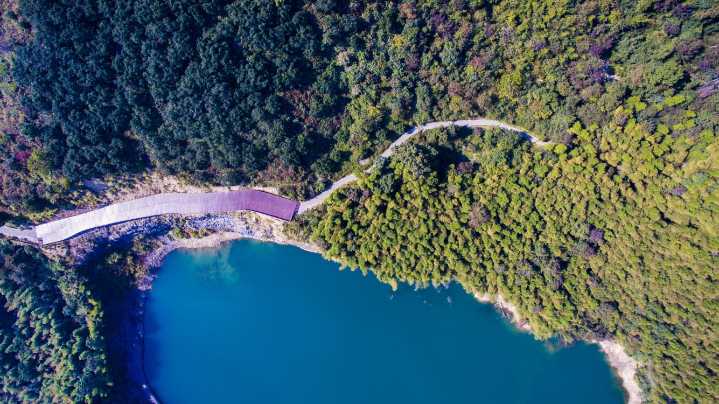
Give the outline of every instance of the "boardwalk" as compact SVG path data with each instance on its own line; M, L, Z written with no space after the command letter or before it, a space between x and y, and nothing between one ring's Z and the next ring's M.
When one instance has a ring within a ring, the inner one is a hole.
M166 193L114 204L74 216L39 225L33 230L19 230L6 227L0 229L4 235L45 244L50 244L68 239L91 229L148 217L171 214L183 214L187 215L231 212L236 211L249 210L287 221L292 219L298 208L298 202L265 192L256 190L242 190L238 191L203 193Z

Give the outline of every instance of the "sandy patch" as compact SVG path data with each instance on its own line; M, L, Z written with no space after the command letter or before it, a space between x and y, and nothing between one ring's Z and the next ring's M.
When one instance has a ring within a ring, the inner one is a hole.
M472 293L476 299L481 302L484 303L494 304L500 311L509 315L513 324L518 328L523 331L531 332L531 329L527 321L521 318L519 311L515 305L508 301L501 295L479 294L481 293Z
M606 356L608 361L622 382L622 385L627 395L627 404L639 404L643 402L643 393L637 381L636 375L638 366L638 362L629 356L624 349L618 342L612 340L592 341L592 342L598 344Z
M638 362L626 353L625 349L617 342L612 340L606 340L598 341L594 340L589 342L598 344L603 353L605 354L607 361L620 379L623 387L627 396L627 404L641 404L643 401L643 393L637 381L636 375L638 366ZM480 302L493 304L501 311L508 314L511 318L513 324L523 331L532 332L531 328L528 322L524 319L522 319L516 306L507 300L501 295L480 294L475 292L474 296Z

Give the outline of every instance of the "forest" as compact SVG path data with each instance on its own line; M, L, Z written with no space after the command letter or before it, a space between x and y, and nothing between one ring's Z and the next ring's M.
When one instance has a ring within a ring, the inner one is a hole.
M84 278L76 273L75 269L50 261L32 247L13 245L5 241L0 242L0 401L7 403L24 402L81 403L94 403L106 396L110 380L107 373L105 341L101 331L103 325L103 309L95 299Z
M676 106L692 105L692 132L717 123L718 60L717 7L712 1L583 1L576 4L562 1L423 1L349 2L330 0L168 2L135 0L129 2L23 0L17 11L5 16L6 24L32 28L32 41L24 37L5 69L12 77L24 120L4 134L3 147L16 152L4 156L0 177L4 180L0 201L6 210L20 214L68 204L67 191L88 178L156 170L207 183L274 185L287 195L302 198L323 190L328 180L350 170L359 160L375 153L410 126L437 119L461 119L477 116L494 117L525 128L546 139L567 143L573 135L568 130L578 121L587 126L603 123L625 100L636 95L649 105L641 114L650 124L681 125L685 117L675 114ZM670 98L673 104L660 112L653 105Z
M517 304L539 338L616 338L642 363L641 380L651 402L719 402L718 290L715 270L719 263L719 5L714 0L411 0L399 1L283 0L273 1L47 0L0 1L6 7L0 31L0 220L36 221L59 209L84 207L71 197L88 180L151 172L176 175L196 183L274 186L286 195L302 199L322 191L331 179L355 170L362 182L333 196L326 207L289 226L292 232L313 241L348 266L372 272L387 283L407 282L423 287L458 281L469 291L499 293ZM14 347L2 359L10 401L37 401L55 394L59 401L86 401L105 395L104 377L88 378L86 371L104 368L101 336L93 331L103 312L83 280L28 248L3 244L3 343ZM539 150L513 134L489 130L430 132L388 161L379 161L369 175L359 172L358 162L377 153L408 128L432 120L492 117L523 128L555 145ZM42 286L48 318L18 323L39 301L14 302L16 289L31 295ZM49 356L73 364L65 374L27 373L26 361L41 363ZM56 321L52 344L27 344L39 321ZM138 268L117 257L113 265Z
M433 134L434 142L406 145L388 162L376 165L358 186L335 192L326 208L291 228L320 245L328 256L340 260L345 266L372 272L381 280L396 287L399 281L422 287L440 287L456 280L472 293L500 294L516 304L538 338L558 335L565 340L617 338L644 366L640 370L643 386L654 402L711 402L719 399L716 377L719 364L718 280L716 270L719 266L719 142L713 132L705 131L696 140L648 131L637 120L636 111L626 109L626 124L609 124L602 129L603 141L595 146L591 140L597 130L575 125L571 130L578 136L570 151L562 144L546 150L537 150L513 134L482 130L449 143L456 133ZM441 152L449 144L455 144L455 153Z

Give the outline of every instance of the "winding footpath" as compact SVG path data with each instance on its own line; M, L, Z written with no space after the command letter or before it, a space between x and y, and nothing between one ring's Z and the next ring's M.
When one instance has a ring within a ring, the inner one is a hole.
M201 193L165 193L114 204L77 215L42 224L30 229L19 229L7 226L0 226L0 235L42 245L51 244L69 239L92 229L149 217L172 214L191 215L249 210L287 221L291 220L294 216L319 206L336 190L358 180L357 175L350 174L335 182L326 190L313 198L301 203L259 190L248 189L237 191ZM393 155L397 147L405 143L417 134L427 130L452 127L496 127L520 133L530 142L538 146L544 146L551 143L540 140L523 129L496 120L480 118L471 120L443 121L429 123L412 128L397 139L382 153L381 157L388 158Z
M499 121L491 119L479 118L471 120L443 121L433 122L415 127L406 132L391 144L380 156L384 158L391 157L399 146L405 143L418 134L425 131L435 129L453 127L466 127L470 128L485 127L495 127L520 133L524 137L530 142L536 146L543 147L553 143L540 140L524 129ZM301 202L299 207L298 214L312 209L322 204L334 191L351 183L357 180L357 176L353 174L349 174L335 182L326 190L309 200Z

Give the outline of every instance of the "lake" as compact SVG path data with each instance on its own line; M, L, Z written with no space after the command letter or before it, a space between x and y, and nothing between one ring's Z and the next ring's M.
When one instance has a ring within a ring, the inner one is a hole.
M581 344L559 348L516 330L489 305L479 303L457 285L442 290L401 287L396 293L370 275L365 277L358 271L338 271L339 265L294 247L241 239L216 250L175 251L166 258L147 301L145 320L145 370L154 391L163 403L307 403L318 404L389 403L623 403L623 393L600 351L595 345Z

